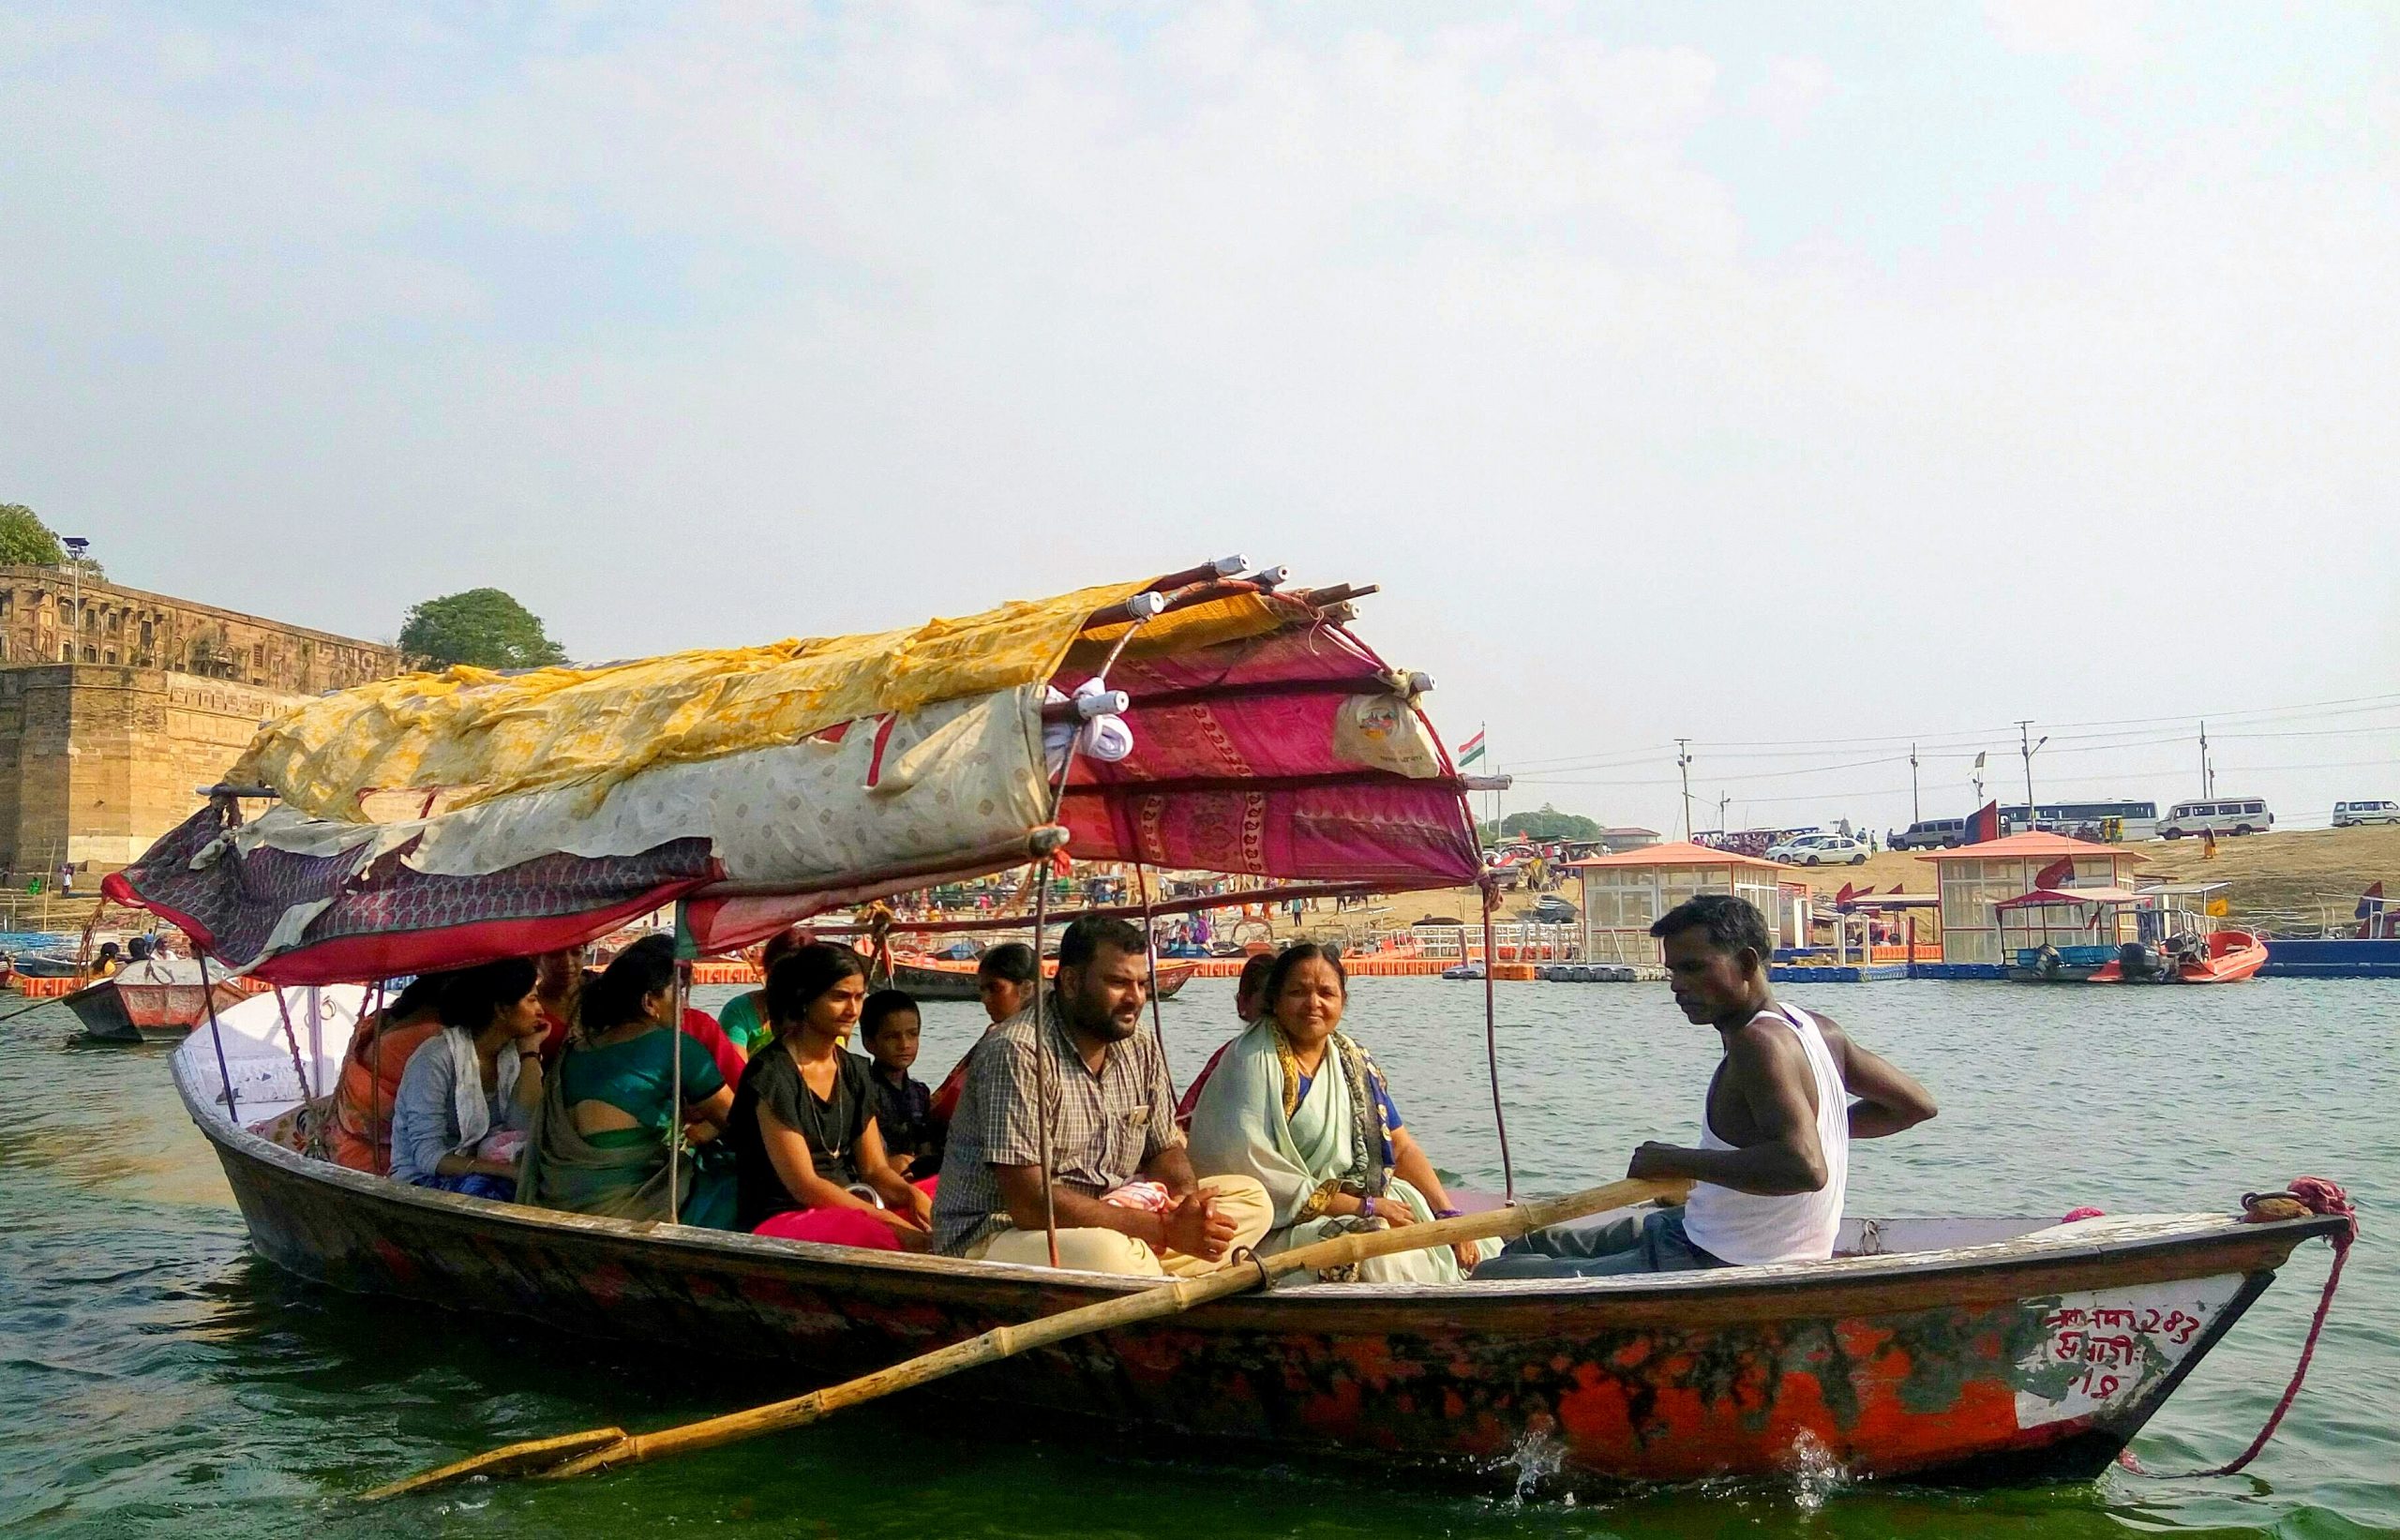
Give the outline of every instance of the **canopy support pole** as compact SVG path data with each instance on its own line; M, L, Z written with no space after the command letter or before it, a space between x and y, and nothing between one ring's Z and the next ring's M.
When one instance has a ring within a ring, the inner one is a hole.
M1046 860L1037 857L1031 868L1035 883L1035 921L1033 949L1036 960L1035 1015L1039 1149L1049 1264L1054 1268L1060 1266L1055 1203L1046 1015L1049 989L1042 977L1042 961L1048 909L1049 876ZM1058 825L1083 734L1079 726L1068 740L1052 795L1050 823ZM1149 614L1130 612L1126 631L1116 639L1095 677L1102 681Z
M229 1121L235 1128L239 1128L236 1092L232 1083L214 999L214 987L208 970L208 952L196 945L194 950L201 971L204 1004L216 1056L219 1067Z
M1049 876L1044 860L1037 860L1030 869L1036 885L1036 915L1033 947L1035 958L1035 1045L1038 1144L1049 1265L1054 1268L1060 1266L1055 1205L1048 1042L1046 1035L1046 1004L1050 988L1041 971L1044 932L1046 928Z
M1488 1068L1504 1177L1505 1202L1512 1207L1515 1203L1512 1163L1507 1131L1496 1054L1496 999L1494 976L1497 963L1493 919L1497 904L1496 890L1487 882L1483 887L1482 920Z
M372 1016L362 1016L358 1030L363 1030L369 1020L373 1023L372 1055L368 1132L369 1144L369 1159L375 1174L388 1174L388 1162L382 1156L384 1146L381 1100L382 1070L383 1059L384 1019L388 979L377 979Z
M672 1034L670 1040L670 1116L667 1130L668 1188L668 1222L680 1224L680 1153L682 1135L681 1069L683 1042L682 1017L686 1002L686 963L679 957L674 964L674 980L670 990L668 1028Z
M1146 943L1145 956L1148 992L1155 1034L1158 1038L1162 1056L1165 1049L1157 978L1156 941L1149 888L1146 864L1138 860L1133 863L1142 914L1142 926Z

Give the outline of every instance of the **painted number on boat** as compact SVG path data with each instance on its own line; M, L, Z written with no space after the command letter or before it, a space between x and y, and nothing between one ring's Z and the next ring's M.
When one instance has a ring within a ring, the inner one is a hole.
M2241 1278L2232 1276L2062 1296L2045 1313L2038 1345L2020 1360L2017 1403L2019 1427L2032 1427L2087 1416L2129 1397L2174 1369L2241 1286Z

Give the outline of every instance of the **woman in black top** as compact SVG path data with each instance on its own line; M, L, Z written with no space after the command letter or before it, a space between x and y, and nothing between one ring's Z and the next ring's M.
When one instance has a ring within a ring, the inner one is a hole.
M885 1152L865 1063L843 1050L857 1024L866 993L864 963L848 948L814 943L780 958L767 979L765 1006L774 1035L743 1073L725 1136L737 1156L737 1226L764 1235L890 1249L925 1248L932 1200L893 1170Z

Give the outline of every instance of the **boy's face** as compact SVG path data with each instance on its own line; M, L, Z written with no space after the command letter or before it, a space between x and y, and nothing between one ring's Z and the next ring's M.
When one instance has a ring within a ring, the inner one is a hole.
M875 1062L884 1069L904 1071L911 1067L918 1057L921 1034L921 1018L914 1012L895 1011L880 1020L868 1040L868 1046Z

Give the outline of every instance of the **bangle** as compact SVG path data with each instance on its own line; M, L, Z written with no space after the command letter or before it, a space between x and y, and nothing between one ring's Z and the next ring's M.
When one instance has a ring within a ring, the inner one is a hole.
M1444 1208L1433 1211L1433 1217L1437 1219L1448 1219L1462 1217L1462 1211L1455 1208Z

